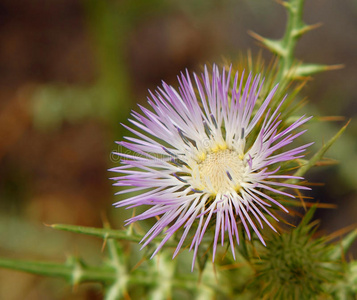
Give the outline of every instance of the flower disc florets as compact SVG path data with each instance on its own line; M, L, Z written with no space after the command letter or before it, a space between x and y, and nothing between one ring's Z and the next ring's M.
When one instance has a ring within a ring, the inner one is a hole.
M115 205L133 207L146 205L151 207L142 213L127 220L128 225L136 221L160 216L156 223L143 238L143 247L164 231L166 235L153 255L157 253L171 236L181 228L183 232L174 255L177 255L194 223L195 231L192 237L190 249L194 248L194 262L198 247L209 224L214 222L213 260L215 255L219 234L223 245L226 232L234 255L234 237L239 244L238 225L241 223L249 238L251 228L265 246L265 242L257 226L263 228L263 222L276 231L265 215L277 220L268 208L276 205L287 212L272 194L294 197L281 189L286 188L307 189L302 186L281 182L285 180L302 178L280 173L280 163L300 158L309 144L285 151L280 150L304 132L293 133L294 130L306 122L309 118L302 117L289 126L280 128L281 123L279 110L284 100L279 103L274 101L275 108L272 112L269 106L277 89L276 85L264 99L259 95L263 86L259 76L254 77L250 74L245 81L238 73L231 77L231 70L220 72L215 65L210 76L206 67L201 79L194 74L195 85L187 72L179 77L179 91L165 84L147 101L153 110L141 107L142 114L134 112L131 122L136 128L127 127L135 136L118 143L133 153L123 151L116 154L122 157L121 165L111 170L122 174L116 180L116 185L126 187L119 194L139 193L117 203Z
M241 184L244 179L244 172L246 168L246 165L243 160L243 157L234 150L226 149L223 150L213 151L206 154L204 159L198 163L199 174L199 178L193 178L192 186L197 185L198 189L214 195L219 193L224 194L234 191L239 192L241 188Z

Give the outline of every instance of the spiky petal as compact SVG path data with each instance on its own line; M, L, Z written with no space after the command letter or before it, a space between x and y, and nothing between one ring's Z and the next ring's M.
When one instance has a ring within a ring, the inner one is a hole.
M133 127L123 125L133 133L133 137L126 137L124 141L117 143L123 147L123 151L115 153L122 158L121 165L111 170L120 174L114 178L117 186L126 187L118 194L127 194L128 198L114 204L118 207L127 207L148 206L144 212L127 220L127 224L155 217L160 216L155 225L147 232L142 241L144 247L162 232L166 234L153 254L153 257L178 229L184 229L174 255L178 254L194 223L195 227L189 250L194 249L193 267L198 248L210 223L214 223L213 261L216 253L219 236L223 245L226 232L234 256L235 239L239 244L238 227L241 223L250 240L252 229L260 240L265 245L260 229L266 224L276 232L267 215L277 220L270 210L271 206L277 206L288 213L286 208L275 199L274 194L294 198L285 188L308 189L304 186L286 183L286 179L303 179L279 172L281 163L302 157L308 144L283 152L282 148L291 143L305 131L294 131L310 119L303 116L288 127L282 128L279 109L284 100L273 111L269 107L278 87L276 85L264 99L260 99L260 92L264 83L259 77L251 74L244 80L244 73L231 76L231 70L219 72L218 66L214 66L210 76L207 67L200 78L193 73L194 84L188 72L178 77L179 83L178 91L165 83L155 93L151 93L148 102L152 109L141 107L141 113L133 112L131 122ZM140 193L133 196L130 192Z

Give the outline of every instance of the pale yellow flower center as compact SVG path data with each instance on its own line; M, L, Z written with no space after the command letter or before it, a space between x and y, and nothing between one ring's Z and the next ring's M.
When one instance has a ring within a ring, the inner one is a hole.
M233 190L238 191L241 189L241 184L245 167L244 163L242 159L243 157L233 150L227 149L221 150L220 150L207 153L202 161L198 164L200 180L202 185L201 189L207 190L213 194L221 193L223 194Z

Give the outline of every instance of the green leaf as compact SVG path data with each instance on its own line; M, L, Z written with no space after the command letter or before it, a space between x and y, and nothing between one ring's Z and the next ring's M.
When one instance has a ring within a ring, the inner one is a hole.
M337 260L341 258L342 258L343 254L345 254L353 243L357 238L357 229L355 229L343 238L341 242L336 244L329 255L332 260Z
M250 31L249 34L254 38L260 42L272 52L276 54L281 57L286 56L286 51L282 42L282 40L274 40L266 38L265 38L254 32Z
M307 25L303 23L292 32L292 35L296 37L299 37L308 32L321 26L323 24L319 23L311 25Z
M301 64L292 69L291 75L290 75L292 79L298 79L303 77L307 77L321 72L339 69L343 68L344 66L340 64L338 65L333 65L313 64Z
M301 221L299 225L299 227L309 226L307 225L310 223L317 208L317 205L315 205L311 207L306 213L304 217Z
M324 157L323 156L326 152L336 141L342 134L348 126L349 122L339 130L335 136L334 136L316 153L315 154L306 164L299 168L297 172L295 172L294 176L302 176L312 167L320 160Z

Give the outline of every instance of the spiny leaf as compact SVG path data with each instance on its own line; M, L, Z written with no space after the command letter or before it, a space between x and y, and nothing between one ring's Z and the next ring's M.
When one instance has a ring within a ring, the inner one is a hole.
M312 237L317 227L317 221L311 222L316 206L313 206L306 214L299 225L289 233L283 233L279 236L274 234L269 242L269 247L264 248L259 254L259 259L253 261L257 271L257 280L252 283L260 297L264 299L314 299L326 292L326 288L325 283L332 284L341 278L337 263L329 257L330 246L327 242L325 238L314 239Z
M322 72L327 71L340 69L344 67L345 66L340 64L336 65L332 65L314 64L300 64L294 68L290 75L292 79L298 79L306 77Z
M343 238L341 242L336 244L329 255L332 260L336 260L342 257L344 253L348 252L347 251L353 243L357 238L357 229L355 229Z
M271 51L276 54L280 56L284 56L286 55L286 51L283 46L282 41L283 40L274 40L266 38L265 38L254 32L250 31L249 30L249 34L254 38L260 42Z
M336 141L342 134L344 132L348 125L350 121L338 131L337 134L330 139L312 158L293 175L298 176L302 176L312 167L320 160L321 160L323 156L326 152Z
M321 23L316 23L318 24L309 25L303 24L298 28L295 29L292 33L293 36L298 37L299 37L304 34L308 32L321 26L323 24Z
M308 225L310 222L316 210L317 206L318 205L315 205L311 207L306 213L303 219L302 218L300 225L299 223L299 227L303 227Z

